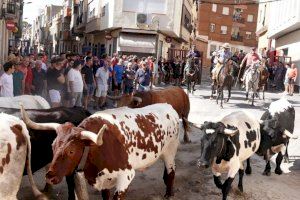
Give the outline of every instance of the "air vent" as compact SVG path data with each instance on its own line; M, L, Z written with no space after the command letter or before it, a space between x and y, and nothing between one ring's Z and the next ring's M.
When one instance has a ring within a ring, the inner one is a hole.
M137 13L136 18L137 24L145 24L147 21L147 14L141 13Z

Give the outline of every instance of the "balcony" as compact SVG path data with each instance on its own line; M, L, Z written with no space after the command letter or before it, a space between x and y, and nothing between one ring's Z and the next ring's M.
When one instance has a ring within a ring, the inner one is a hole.
M85 13L80 13L76 20L76 29L79 31L83 31L85 28L87 20L87 12L83 12Z
M232 41L243 42L243 37L242 36L232 35L231 38Z
M6 19L15 19L17 16L17 11L18 11L15 3L8 3L3 5L5 5L5 6L2 10L2 12Z
M100 31L100 18L93 18L95 19L91 19L86 25L86 29L85 32L88 33L95 33Z
M233 20L235 22L244 24L245 22L245 18L239 17L235 17L234 15Z

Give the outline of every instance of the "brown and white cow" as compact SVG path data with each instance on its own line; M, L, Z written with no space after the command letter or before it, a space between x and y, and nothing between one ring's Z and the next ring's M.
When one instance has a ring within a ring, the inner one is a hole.
M183 88L173 86L162 89L157 89L148 91L140 92L135 93L134 96L128 95L113 97L109 96L107 97L113 100L117 100L117 107L127 106L131 108L139 108L158 103L167 103L171 105L176 111L183 122L184 130L184 142L190 142L187 132L188 128L188 117L190 109L190 103L188 95L184 92Z
M29 134L23 121L16 117L2 113L0 115L0 157L1 161L0 166L0 200L4 199L8 200L17 199L16 196L20 186L23 175L24 167L26 161L28 175L32 188L35 198L42 199L47 199L37 188L35 184L32 176L31 167L31 147L29 138Z
M26 115L25 110L22 111L24 120L29 127L36 129L54 129L57 133L57 137L53 144L54 157L46 176L47 182L53 184L57 184L61 182L64 176L69 175L78 167L83 170L88 183L98 190L103 190L103 199L109 199L109 189L116 187L114 199L125 199L125 195L128 187L135 175L135 170L142 170L150 166L160 158L165 164L164 181L167 187L166 192L166 196L173 196L172 190L175 176L175 157L179 143L179 117L176 111L168 104L156 104L142 108L134 109L125 107L98 112L87 118L77 127L70 123L61 124L51 123L36 123L31 121Z

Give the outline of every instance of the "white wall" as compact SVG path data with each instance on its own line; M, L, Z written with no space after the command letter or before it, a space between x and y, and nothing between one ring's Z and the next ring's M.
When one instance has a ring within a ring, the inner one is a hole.
M269 32L268 36L271 37L275 37L282 32L283 32L288 29L294 27L293 29L296 29L296 27L300 28L300 1L298 0L282 0L280 1L275 1L271 3L270 4L270 15Z
M101 30L104 30L108 28L115 28L122 27L134 29L139 29L136 23L136 13L143 13L147 14L147 24L150 25L153 19L159 19L159 29L165 31L173 32L176 36L180 37L180 30L182 7L182 0L126 0L103 0L100 4L100 9L105 5L107 5L105 16L101 18ZM158 25L157 23L154 23L151 29L156 30ZM151 4L153 6L147 6ZM131 6L136 5L138 6Z
M296 81L296 84L300 86L300 75L299 77L300 69L300 55L299 51L300 47L300 30L296 31L295 31L287 35L276 40L276 49L283 49L288 48L288 57L289 55L292 59L292 62L296 64L298 69L298 77Z

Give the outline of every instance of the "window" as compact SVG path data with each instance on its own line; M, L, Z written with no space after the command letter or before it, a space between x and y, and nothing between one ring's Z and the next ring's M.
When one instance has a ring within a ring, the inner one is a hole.
M248 23L249 22L253 22L253 20L254 16L252 15L248 15L247 18Z
M184 16L182 19L182 25L191 33L193 29L192 23L191 20L191 15L185 6L183 7L183 11L182 15Z
M212 4L212 10L213 12L217 12L217 4Z
M252 33L250 32L246 32L246 39L251 39Z
M101 10L101 17L104 17L105 15L106 6L103 6Z
M210 26L210 32L215 32L215 24L211 23Z
M221 34L227 34L227 26L221 26Z
M217 46L212 44L210 46L210 54L212 57L212 53L217 50Z
M222 14L225 15L229 15L229 7L223 7Z

